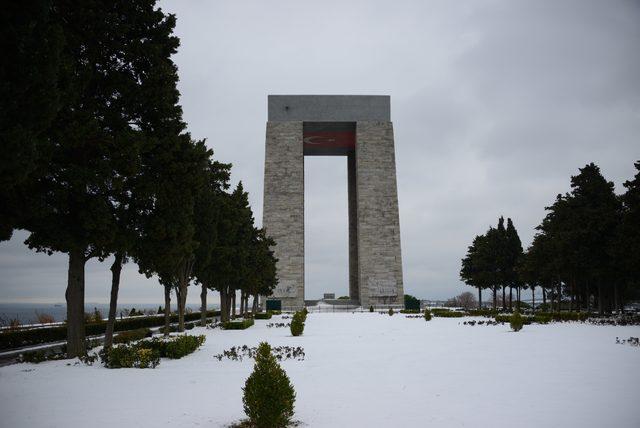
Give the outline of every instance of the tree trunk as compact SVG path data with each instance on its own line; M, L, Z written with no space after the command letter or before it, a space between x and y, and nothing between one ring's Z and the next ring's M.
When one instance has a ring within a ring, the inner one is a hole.
M164 288L165 303L164 314L165 319L164 328L164 335L167 336L169 335L170 324L171 310L171 285L165 285Z
M546 308L547 301L546 296L546 290L543 286L542 290L543 294L543 304Z
M598 311L600 315L604 315L604 300L602 283L600 280L598 283Z
M532 284L531 288L532 290L532 310L535 315L535 288Z
M512 311L513 309L512 303L513 287L510 286L509 297L509 310Z
M482 291L481 287L478 287L478 309L482 309Z
M67 307L67 357L72 358L86 354L85 346L84 303L85 271L85 267L86 259L83 251L74 250L69 253L68 272L68 281L65 295Z
M621 312L620 309L619 289L619 285L617 281L614 284L614 308L615 312L619 314Z
M244 290L241 290L240 297L240 301L239 316L242 317L244 316L244 300L245 294Z
M184 332L184 321L187 295L188 281L182 278L176 290L177 298L178 302L178 332Z
M203 284L202 283L201 298L201 326L206 326L207 314L207 287Z
M254 314L256 314L258 309L258 295L256 294L253 299L252 312Z
M562 295L561 282L559 281L557 286L558 292L557 300L558 312L561 312L562 308L561 306L562 304Z
M121 252L117 252L114 257L114 261L110 269L112 273L112 280L110 298L110 302L108 318L105 334L104 348L107 349L112 347L117 307L117 303L120 281L121 273L124 257Z
M224 287L221 287L221 288L219 292L220 298L220 316L221 322L225 322L228 321L227 314L227 310L226 295Z
M503 284L502 289L502 302L503 310L507 311L506 310L506 288Z
M495 286L493 288L493 309L494 311L497 310L497 290Z
M231 317L233 319L235 319L236 315L236 290L233 290L231 297L231 312L232 310Z

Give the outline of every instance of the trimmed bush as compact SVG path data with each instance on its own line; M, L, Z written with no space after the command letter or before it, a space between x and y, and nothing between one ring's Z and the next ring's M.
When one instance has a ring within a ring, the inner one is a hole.
M243 330L248 328L254 325L254 320L252 319L241 319L243 320L233 321L229 321L225 322L222 324L222 328L226 330Z
M292 336L298 336L302 335L304 330L306 317L302 311L294 313L291 323L290 328Z
M369 312L372 312L370 313L374 312L374 307L371 305L369 308Z
M443 313L447 313L452 312L447 308L434 308L430 310L434 316L438 316Z
M176 337L169 341L165 341L166 345L165 352L160 355L172 359L179 359L197 350L205 341L206 337L203 335L198 336L186 335L182 335Z
M272 354L270 345L265 342L261 342L256 353L254 370L245 383L243 390L243 404L244 410L252 426L259 428L270 428L285 427L289 425L294 414L295 392L286 373L280 366Z
M513 331L517 332L521 330L524 324L524 322L523 318L518 311L516 311L511 315L510 320L510 325Z
M464 317L466 314L464 312L454 311L438 311L432 310L432 312L433 316L437 317L450 318L455 318Z
M122 332L117 335L113 338L113 343L116 344L127 343L143 339L147 337L151 337L152 333L149 328L141 328L139 329Z
M260 312L262 313L258 313L254 314L254 319L259 320L267 320L272 318L272 313L270 312Z
M424 317L426 321L430 321L432 319L432 315L431 311L427 308L424 312Z
M469 310L467 311L470 316L479 316L490 317L494 317L499 314L497 313L499 312L492 310L494 309L472 309L474 310Z
M416 314L420 313L420 310L418 309L402 309L401 308L400 313L405 314Z
M393 308L389 308L388 313L389 316L393 316L394 315L394 311Z
M155 338L148 340L143 340L137 343L129 345L125 344L110 348L102 357L106 367L111 368L125 368L129 367L142 368L155 368L159 363L159 358L179 359L197 350L205 341L206 336L179 335L166 340L159 338Z
M156 351L157 350L139 347L135 345L121 345L110 348L106 353L105 360L105 367L110 368L154 368L160 363L160 354Z
M405 293L404 298L404 309L411 310L415 310L419 311L415 313L419 313L420 307L420 300L413 296Z

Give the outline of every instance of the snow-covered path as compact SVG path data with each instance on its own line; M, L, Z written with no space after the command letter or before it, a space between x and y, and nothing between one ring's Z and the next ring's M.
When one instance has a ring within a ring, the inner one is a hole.
M235 345L254 345L265 339L273 345L303 346L307 359L282 363L297 391L296 418L309 427L401 427L405 426L452 427L640 427L640 348L615 344L615 338L640 337L640 327L600 327L576 323L527 326L519 333L511 333L508 326L464 326L461 319L408 319L403 315L310 313L303 337L291 337L288 328L266 328L266 323L281 322L280 317L257 321L255 326L245 331L193 329L190 334L207 334L207 342L199 351L181 360L163 360L155 370L128 369L110 370L100 366L68 365L64 362L48 362L37 365L21 364L0 368L0 427L26 427L220 427L243 418L241 388L253 365L253 360L219 362L212 356Z

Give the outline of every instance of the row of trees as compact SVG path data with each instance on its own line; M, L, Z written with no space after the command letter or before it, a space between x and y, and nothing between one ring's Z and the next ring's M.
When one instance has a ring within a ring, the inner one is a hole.
M495 292L496 287L503 286L532 289L534 300L536 287L542 288L544 301L548 295L556 311L564 308L591 311L596 308L600 314L622 310L625 301L638 298L640 294L640 162L635 162L637 172L634 178L624 183L625 191L621 196L614 193L614 184L603 177L598 166L592 163L579 170L579 174L571 178L571 191L557 196L553 204L546 208L547 214L538 228L532 243L526 252L521 252L508 264L504 266L505 255L511 251L505 240L500 241L495 235L500 235L500 223L497 230L492 228L484 235L476 237L462 262L461 279L466 283L478 289L480 296L482 289L491 289Z
M523 255L522 245L517 231L511 219L507 218L507 226L504 225L504 218L500 217L496 228L492 227L483 235L476 236L468 250L466 257L462 260L462 268L459 274L464 282L477 288L479 306L482 306L482 289L491 290L493 297L493 307L496 308L498 291L502 288L502 296L503 308L506 309L506 289L509 288L510 302L515 288L518 302L523 283L520 281L518 267Z
M48 253L60 252L69 255L67 290L68 356L84 354L84 273L87 260L113 257L111 295L106 345L111 345L122 266L131 259L147 277L157 276L165 291L165 323L169 323L171 291L175 291L179 315L179 329L184 330L184 315L188 286L194 281L202 285L202 305L206 310L206 290L219 290L223 304L223 317L228 317L235 290L242 290L243 309L248 307L248 295L269 294L276 283L273 241L253 225L253 216L241 183L229 194L230 165L217 162L203 140L195 141L186 130L179 101L177 68L170 57L177 52L179 41L173 34L176 18L155 7L155 0L130 1L126 0L73 2L66 0L34 0L8 4L2 15L2 46L5 57L0 72L0 134L3 150L0 168L0 239L9 239L14 228L30 231L26 244L36 251Z

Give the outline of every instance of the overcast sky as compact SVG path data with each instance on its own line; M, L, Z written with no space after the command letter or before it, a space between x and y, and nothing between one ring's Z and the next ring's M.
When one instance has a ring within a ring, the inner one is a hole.
M178 66L185 119L194 138L205 138L219 160L233 163L233 183L241 179L247 188L258 225L262 219L264 144L268 94L390 94L392 118L394 123L405 292L424 298L447 298L468 289L458 279L459 263L475 234L482 233L502 215L512 218L526 247L555 194L569 190L569 178L588 162L595 162L620 193L623 182L634 174L633 162L640 159L640 1L511 1L251 1L162 1L162 9L177 15L181 47L175 59ZM305 159L306 298L315 298L326 292L348 295L346 157L314 157ZM12 241L0 243L0 301L64 302L66 256L35 254L22 245L27 233L17 231ZM120 297L123 303L162 302L162 290L155 279L147 280L131 264L125 269ZM108 302L109 273L108 262L87 264L86 301ZM196 302L199 294L193 289L188 300Z

